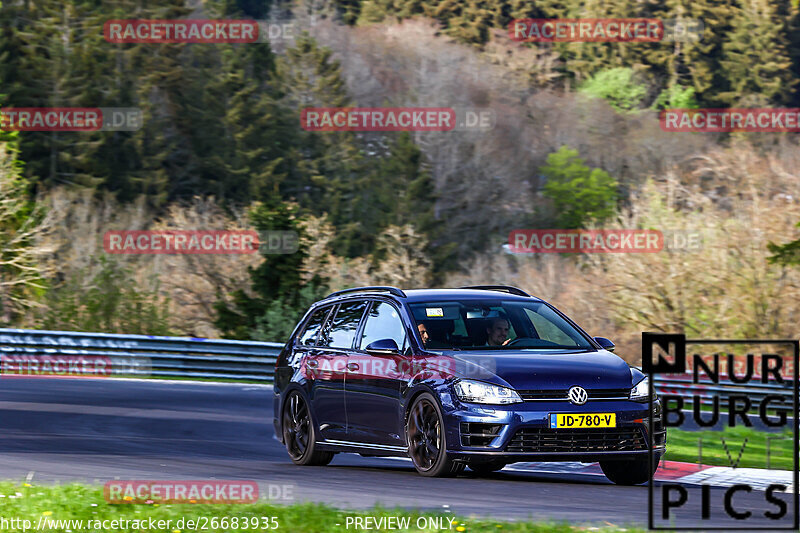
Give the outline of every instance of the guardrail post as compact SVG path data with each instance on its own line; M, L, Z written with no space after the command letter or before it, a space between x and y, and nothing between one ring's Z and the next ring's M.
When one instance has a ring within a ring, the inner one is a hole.
M778 435L768 435L766 439L766 468L771 470L771 442L774 440L785 440L786 437Z
M701 436L698 440L698 465L702 467L702 453L703 449L702 444L703 440Z
M772 436L768 435L766 439L766 469L771 469L770 458L771 460L771 446Z

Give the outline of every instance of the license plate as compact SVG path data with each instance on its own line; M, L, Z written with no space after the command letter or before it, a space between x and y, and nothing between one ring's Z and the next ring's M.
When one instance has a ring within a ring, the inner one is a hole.
M612 428L616 427L616 413L587 413L585 414L550 414L550 428Z

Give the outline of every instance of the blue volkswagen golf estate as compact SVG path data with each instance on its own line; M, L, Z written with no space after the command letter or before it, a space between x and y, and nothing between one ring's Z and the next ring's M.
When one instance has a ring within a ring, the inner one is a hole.
M654 433L649 435L651 401L647 376L612 353L615 347L607 338L592 337L549 303L509 286L481 286L456 289L404 290L393 287L365 287L335 292L312 306L299 323L277 359L275 374L274 428L293 462L299 465L326 465L336 453L347 452L370 456L409 456L418 472L425 476L455 475L467 467L479 474L496 471L511 463L523 461L599 461L605 476L618 485L646 483L665 450L666 436L659 399L652 397Z

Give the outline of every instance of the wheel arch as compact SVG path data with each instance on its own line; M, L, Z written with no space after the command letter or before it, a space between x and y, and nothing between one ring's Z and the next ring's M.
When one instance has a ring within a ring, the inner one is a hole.
M278 439L282 444L286 444L283 437L283 414L285 407L287 398L294 392L298 392L306 403L311 418L312 424L318 427L315 414L312 409L309 397L305 389L295 382L292 382L284 388L279 397L278 413L277 420L277 431L276 435Z
M403 408L403 425L405 430L407 427L410 410L416 399L424 393L429 393L435 399L439 407L443 412L443 407L439 398L434 389L427 385L420 384L411 391L406 398L404 407Z

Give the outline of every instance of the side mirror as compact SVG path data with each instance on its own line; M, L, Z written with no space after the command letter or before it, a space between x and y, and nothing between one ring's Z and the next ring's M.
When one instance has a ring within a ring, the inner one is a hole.
M604 349L610 352L614 351L615 347L614 343L608 339L603 337L594 337L594 340Z
M369 344L366 348L366 352L375 355L394 355L399 354L400 351L394 339L385 339L377 340Z

